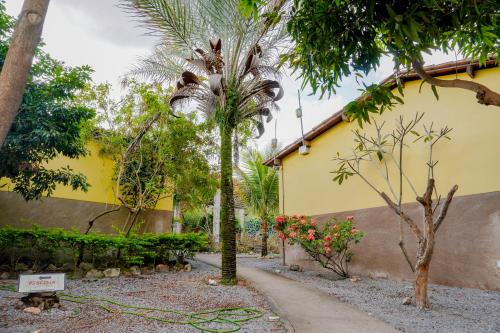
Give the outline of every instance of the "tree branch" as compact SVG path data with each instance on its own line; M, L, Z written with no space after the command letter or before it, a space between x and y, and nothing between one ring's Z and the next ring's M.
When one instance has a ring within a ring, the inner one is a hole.
M120 205L115 208L110 209L102 212L98 214L92 218L88 221L88 226L86 232L85 230L85 234L88 234L90 231L95 221L101 217L110 213L120 210L121 206L122 205Z
M398 215L407 223L414 233L418 240L422 240L422 233L421 231L411 217L409 216L403 211L399 208L397 204L392 201L384 192L381 192L380 195L382 197L389 207L393 209L396 213Z
M436 232L440 226L444 219L447 213L450 204L456 191L458 190L458 185L456 185L452 187L452 188L449 192L446 199L443 203L443 205L440 211L440 213L437 219L434 224L434 232Z
M426 72L421 62L415 59L412 59L412 65L415 71L420 77L423 80L432 85L441 87L452 88L459 88L468 90L476 92L476 96L478 103L486 105L491 105L500 106L500 94L493 91L488 88L480 83L471 81L458 79L448 80L438 79L432 76Z

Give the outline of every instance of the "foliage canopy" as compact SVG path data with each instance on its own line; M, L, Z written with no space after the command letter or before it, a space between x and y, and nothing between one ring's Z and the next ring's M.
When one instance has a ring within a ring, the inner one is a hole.
M81 136L82 126L94 116L94 111L76 102L75 96L90 80L91 68L87 66L75 67L68 67L62 62L54 59L38 48L35 59L23 97L21 106L4 144L0 149L0 177L6 177L14 184L13 190L21 194L27 200L37 199L44 195L50 196L55 188L56 184L70 185L74 189L87 190L89 185L84 175L73 171L69 166L53 169L45 166L48 161L59 155L71 158L77 158L86 154L85 143ZM0 67L2 66L8 50L9 40L14 22L13 18L6 14L4 5L0 2Z

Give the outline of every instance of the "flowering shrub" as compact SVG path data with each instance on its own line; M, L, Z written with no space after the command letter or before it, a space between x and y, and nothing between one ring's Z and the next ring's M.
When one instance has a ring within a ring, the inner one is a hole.
M353 243L358 243L365 234L354 227L354 220L353 216L347 216L345 220L339 221L335 219L331 219L321 229L316 225L316 221L312 218L304 216L292 215L294 216L277 216L275 219L275 229L280 239L288 240L291 245L298 243L313 259L319 262L322 266L335 272L342 277L348 277L348 263L351 261L353 254L349 247Z

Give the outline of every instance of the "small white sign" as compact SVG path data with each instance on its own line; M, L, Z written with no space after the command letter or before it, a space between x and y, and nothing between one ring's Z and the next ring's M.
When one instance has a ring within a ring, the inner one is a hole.
M44 292L61 291L65 289L65 273L52 273L50 274L21 274L19 277L18 292L25 292L29 293L38 292Z

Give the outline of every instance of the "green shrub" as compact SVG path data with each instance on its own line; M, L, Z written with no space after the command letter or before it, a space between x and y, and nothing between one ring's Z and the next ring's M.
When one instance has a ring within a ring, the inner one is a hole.
M244 224L245 233L253 237L260 235L261 231L261 223L260 219L256 218L249 218L245 219ZM275 234L274 227L275 226L274 217L268 220L268 236Z
M172 255L179 262L183 262L186 257L192 256L195 252L203 250L208 247L208 237L204 234L199 233L177 234L147 234L141 235L133 234L128 237L122 235L114 236L94 233L90 234L83 234L74 230L68 231L61 229L51 228L51 229L35 226L30 229L21 229L9 227L0 228L0 264L8 264L13 271L18 263L22 263L37 271L45 269L49 264L59 265L58 259L62 254L71 258L75 267L81 251L84 248L83 258L98 267L118 266L127 267L133 265L168 263Z
M332 218L321 227L318 227L314 218L310 217L293 215L289 216L284 215L275 217L276 224L275 228L278 233L278 238L283 240L287 239L290 244L299 244L314 260L318 262L324 267L333 271L342 277L348 277L348 264L352 260L353 254L351 247L352 243L357 243L364 237L364 233L354 226L354 216L347 216L345 220L339 220Z

